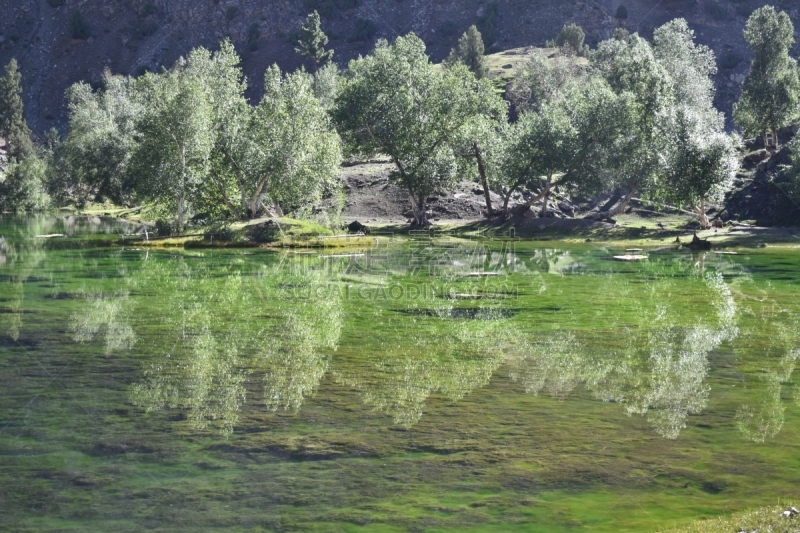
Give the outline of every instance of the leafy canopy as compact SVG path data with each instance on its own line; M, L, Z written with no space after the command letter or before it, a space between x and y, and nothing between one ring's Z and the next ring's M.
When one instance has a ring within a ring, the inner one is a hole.
M747 135L757 135L767 131L776 132L777 128L786 123L797 115L800 102L800 82L797 61L788 55L794 41L793 34L794 28L788 15L783 12L778 13L773 6L765 6L754 11L747 21L744 35L754 55L749 72L743 84L740 99L734 106L734 120Z
M483 114L486 102L482 95L492 87L488 80L478 80L462 64L443 70L435 68L426 54L424 42L413 34L409 34L390 44L382 40L369 56L351 61L346 79L339 95L334 115L343 138L351 152L363 154L383 153L389 156L396 167L392 177L408 192L418 225L428 223L425 214L426 198L437 190L450 188L457 178L456 159L452 146L462 128L477 116Z

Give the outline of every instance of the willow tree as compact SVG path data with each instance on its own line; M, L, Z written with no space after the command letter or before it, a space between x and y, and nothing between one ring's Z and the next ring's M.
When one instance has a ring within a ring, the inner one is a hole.
M121 205L130 201L135 190L135 183L130 171L130 159L134 149L137 123L143 112L143 107L137 98L133 80L111 75L107 70L104 74L102 87L94 92L89 84L79 82L70 87L67 92L69 116L69 132L61 148L65 168L61 174L68 179L58 187L72 199L80 203L89 199L109 199Z
M138 144L133 154L131 164L137 176L137 188L142 198L154 201L170 212L175 213L178 231L182 231L195 192L205 180L214 139L213 135L211 105L206 90L200 79L192 74L189 66L198 52L194 50L187 60L179 61L173 69L160 75L148 73L141 81L141 89L145 104L145 110L137 125Z
M704 117L683 109L678 111L669 139L671 148L671 154L667 181L669 185L666 196L679 202L688 204L700 219L702 229L710 227L705 207L708 200L721 201L726 191L730 189L738 166L737 153L732 138L723 131L707 132Z
M624 40L611 39L601 43L591 57L591 66L594 72L603 77L615 93L624 98L633 106L632 114L634 118L610 145L612 151L613 171L608 186L621 192L622 198L608 214L612 215L624 209L633 196L657 191L664 179L666 143L664 118L675 102L670 76L665 66L658 61L649 43L635 33Z
M778 13L773 6L765 6L753 12L747 22L744 35L754 55L750 66L750 70L743 84L740 100L734 106L734 119L747 135L763 135L766 145L766 133L772 133L778 146L777 129L793 118L797 116L800 102L800 77L797 61L788 54L794 43L792 22L787 14L783 12Z
M501 171L506 189L503 210L508 213L508 203L513 193L524 185L540 190L520 207L524 210L541 200L543 204L540 216L547 215L547 202L554 188L563 187L587 193L596 193L607 185L611 169L618 167L619 141L626 138L635 118L632 100L628 95L616 95L604 80L596 78L582 85L572 87L562 99L541 105L534 111L523 113L518 121L509 128L502 156Z
M381 153L389 156L395 168L390 177L407 191L416 225L427 225L427 198L436 191L451 188L457 179L457 159L453 146L463 128L477 116L484 114L487 103L481 96L480 81L462 64L444 70L438 69L430 62L421 39L411 34L397 38L393 45L381 40L370 55L350 62L346 80L338 97L334 115L342 135L351 152L365 155Z
M290 209L317 202L326 188L335 187L341 158L341 150L339 138L322 103L314 96L313 79L308 74L297 72L284 76L276 65L266 71L264 95L252 113L248 127L246 142L238 147L245 177L241 194L248 202L247 207L251 215L256 215L262 210L266 199Z

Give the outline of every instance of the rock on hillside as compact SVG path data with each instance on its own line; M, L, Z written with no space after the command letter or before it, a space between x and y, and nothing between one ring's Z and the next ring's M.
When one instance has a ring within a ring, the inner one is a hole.
M65 124L64 90L79 79L98 83L105 67L116 73L131 74L168 65L195 46L213 46L228 35L243 55L243 67L254 86L251 96L257 96L264 71L273 61L290 70L302 64L293 50L292 35L310 9L319 9L339 64L369 51L377 38L389 38L412 31L424 38L435 61L443 59L468 25L477 24L483 29L488 45L497 50L529 46L541 46L554 37L565 22L576 22L586 30L589 45L610 36L617 24L649 36L656 27L673 18L684 17L696 31L699 41L715 49L722 65L718 79L720 107L728 111L747 68L747 53L742 36L745 18L752 8L765 4L765 0L624 0L630 17L623 22L612 18L621 0L536 0L525 3L506 0L287 0L0 0L0 60L4 64L12 57L18 57L23 72L29 123L38 133ZM777 5L787 10L800 30L800 1L776 0ZM74 31L74 25L85 21L86 35Z

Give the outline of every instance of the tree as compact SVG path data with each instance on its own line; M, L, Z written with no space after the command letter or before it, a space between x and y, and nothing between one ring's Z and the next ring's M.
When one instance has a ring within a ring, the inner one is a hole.
M616 18L620 20L624 20L628 19L628 11L627 7L623 4L620 4L617 9L616 11L615 18Z
M679 109L677 114L670 138L671 152L668 181L669 187L668 197L689 205L698 215L703 229L709 227L706 211L706 200L721 201L724 193L730 188L738 166L737 154L731 137L722 131L708 133L704 116L695 114L691 110Z
M573 59L564 54L558 54L550 60L539 55L532 56L520 70L511 83L508 92L509 98L520 112L536 110L543 105L560 100L572 85L581 82L582 72Z
M118 204L126 204L130 201L135 190L135 184L129 170L130 158L134 149L137 122L143 111L142 103L137 100L133 80L113 76L107 70L104 75L102 88L95 92L87 83L78 83L69 88L67 95L69 115L69 133L62 147L65 174L70 178L68 183L61 182L57 186L59 196L65 194L80 203L90 198L100 201L107 198Z
M724 126L724 115L716 110L713 104L715 89L714 77L717 71L714 53L707 46L694 44L694 33L683 18L678 18L671 21L655 30L652 45L654 57L669 75L669 83L674 99L674 105L687 109L698 119L707 131L721 131Z
M245 171L245 188L241 196L248 198L248 210L253 215L258 213L267 197L277 204L292 209L318 201L326 188L335 188L341 159L341 151L339 139L322 104L314 97L312 77L299 71L284 77L276 65L266 71L264 96L253 112L248 129L247 142L239 147L240 160Z
M584 44L585 34L581 27L574 23L569 24L565 24L556 38L554 43L556 47L561 48L567 46L576 54L582 56L588 56L589 48Z
M474 24L461 36L458 43L458 47L452 49L449 55L444 62L446 66L451 66L459 62L464 64L479 79L486 77L488 74L488 68L485 63L484 54L484 43L480 32Z
M295 51L300 54L310 58L313 64L313 72L316 73L318 69L331 61L334 53L333 49L325 51L324 47L328 44L329 40L325 33L321 30L321 19L316 9L313 13L309 14L300 29Z
M169 71L159 75L149 73L140 78L145 101L145 111L137 125L138 142L131 163L137 177L138 188L143 198L152 200L176 214L177 230L183 231L187 212L191 205L192 194L203 182L206 176L213 142L212 109L205 88L187 67L200 52L193 50L188 60L181 60Z
M674 102L670 76L663 65L657 60L649 43L635 33L623 41L613 39L603 41L591 57L592 70L606 80L613 91L625 101L629 111L623 116L632 118L617 131L618 136L608 143L610 153L608 158L610 174L609 188L621 190L622 198L608 215L612 215L624 209L632 197L639 193L646 194L658 190L664 178L666 145L665 119Z
M4 180L0 182L0 211L39 211L47 209L51 203L45 189L47 167L45 161L32 152L19 162L13 161L7 170Z
M389 156L395 168L390 178L399 182L409 195L415 223L419 225L428 225L426 213L427 198L436 191L450 188L456 180L456 156L452 147L465 125L483 112L486 104L480 97L479 81L462 64L441 71L429 62L423 41L413 34L397 38L393 45L381 40L369 56L351 61L334 113L339 129L351 152L363 154L383 153Z
M778 13L773 6L765 6L753 12L747 22L744 35L754 55L750 66L750 70L743 84L740 99L734 106L734 120L747 135L763 135L766 143L767 132L774 134L776 149L778 146L777 129L797 115L800 98L800 82L797 61L788 55L794 42L792 22L787 14L783 12Z
M585 84L572 87L562 99L545 103L533 111L523 113L518 121L509 128L501 164L506 190L503 209L507 213L509 199L518 188L525 185L540 191L521 206L524 211L541 199L543 205L539 216L546 216L548 199L553 189L560 186L587 193L595 193L608 183L609 170L616 166L619 139L624 138L633 119L633 108L629 95L617 96L602 79L593 79Z
M485 104L483 112L477 115L462 128L453 144L455 152L462 166L462 175L471 176L476 176L483 190L487 213L490 217L494 211L491 200L490 192L494 189L499 189L498 176L498 166L504 132L508 123L508 106L501 96L495 92L493 84L489 80L484 78L476 87L479 92L478 96Z
M8 142L8 153L10 157L20 160L32 153L33 149L30 138L30 131L24 117L24 105L22 97L21 77L16 59L12 59L5 68L5 75L0 78L0 136Z

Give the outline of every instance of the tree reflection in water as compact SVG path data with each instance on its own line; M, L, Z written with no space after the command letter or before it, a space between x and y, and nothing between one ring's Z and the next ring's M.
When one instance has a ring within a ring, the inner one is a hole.
M229 262L223 266L193 265L185 259L145 261L118 293L95 293L73 320L74 341L104 338L106 354L134 346L155 356L131 391L131 401L147 411L182 409L195 427L231 432L236 427L247 390L262 389L265 408L298 411L329 371L336 382L354 388L364 404L408 428L419 422L430 397L438 393L452 402L487 384L498 367L507 363L510 378L530 394L549 394L563 401L580 385L598 400L620 403L627 414L643 416L658 435L675 440L686 426L689 415L703 412L709 401L709 354L724 344L734 350L741 344L752 354L765 343L748 345L754 332L741 333L743 312L768 341L770 354L735 418L745 438L759 442L777 435L783 422L782 384L790 380L798 355L796 323L787 309L755 321L746 272L718 260L706 275L695 263L672 258L640 266L634 277L613 272L606 274L592 261L555 251L533 255L527 263L512 257L473 254L470 262L451 249L448 261L437 263L439 276L416 272L410 256L402 251L384 257L377 271L356 273L345 262L284 258L281 263L253 272ZM516 316L517 310L557 291L574 290L573 282L592 289L565 304L567 311L540 323L535 314ZM514 283L524 286L522 303L496 288L503 286L497 277L474 278L476 256L481 269L496 263L514 265ZM359 340L352 358L333 356L343 334L345 305L353 319L348 325ZM374 295L393 294L393 287L402 287L399 298L374 299ZM404 290L421 282L432 283L433 290Z

